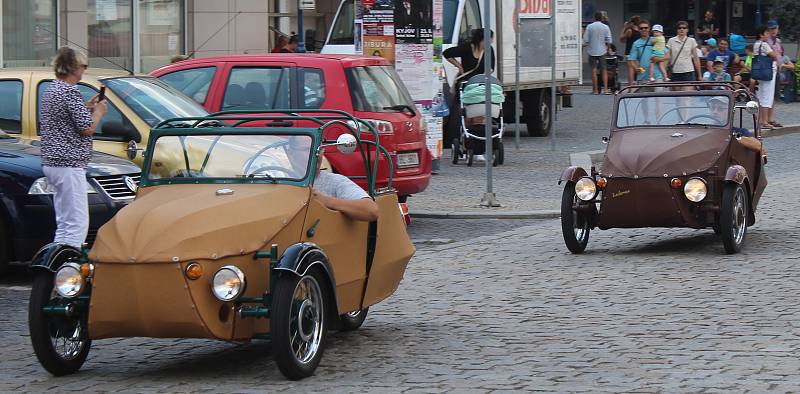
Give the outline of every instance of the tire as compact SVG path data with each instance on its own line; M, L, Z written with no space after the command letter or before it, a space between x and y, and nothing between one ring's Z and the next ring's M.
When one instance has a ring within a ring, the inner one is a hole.
M359 329L362 325L366 318L369 310L368 306L366 309L351 312L340 316L339 327L340 331L353 331Z
M532 137L544 137L549 135L552 127L552 121L550 117L551 98L547 89L541 89L528 94L523 104L523 112L525 115L525 120L528 135Z
M456 165L458 164L460 153L461 155L460 148L460 139L456 138L452 140L451 147L452 160L452 164Z
M468 149L466 154L467 156L467 165L468 167L472 167L474 158L474 155L472 149Z
M590 231L589 219L586 214L573 210L573 206L578 200L575 194L575 182L567 182L562 195L561 212L561 219L563 238L568 249L574 254L578 254L583 253L588 243Z
M732 183L728 183L724 188L720 213L720 219L719 226L724 247L727 254L734 254L740 251L745 241L747 230L747 221L749 210L747 195L742 185Z
M0 220L0 278L7 271L9 261L11 244L5 224Z
M271 319L272 342L274 357L279 369L285 377L291 380L299 380L313 375L323 355L327 326L326 304L328 300L323 290L322 280L326 280L316 270L312 269L302 276L286 273L280 276L275 287Z
M493 160L492 165L493 167L497 167L499 164L499 149L494 149L493 152L492 156Z
M504 145L501 140L501 142L498 145L498 155L497 153L498 160L498 164L500 165L504 165Z
M91 347L91 340L87 339L87 328L85 316L76 318L58 317L45 314L43 308L50 303L54 296L58 297L53 291L53 274L49 272L38 272L34 279L29 304L29 332L35 355L43 367L54 376L62 376L77 372L85 362ZM62 349L58 349L53 342L55 338L60 338L64 341ZM69 339L59 335L61 332L72 333Z

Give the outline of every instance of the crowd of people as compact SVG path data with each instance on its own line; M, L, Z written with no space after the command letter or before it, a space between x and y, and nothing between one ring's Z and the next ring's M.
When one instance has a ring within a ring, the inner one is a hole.
M782 127L774 118L773 104L776 97L786 96L793 99L796 86L796 64L786 55L780 37L780 28L777 21L772 20L757 29L757 39L752 45L746 45L743 35L720 36L720 27L710 9L695 29L693 37L689 35L689 22L679 21L676 25L677 35L668 39L664 35L664 27L635 16L626 22L619 36L619 41L625 43L624 61L627 65L628 84L662 81L735 81L743 83L756 93L761 106L761 129L770 129ZM589 56L589 64L592 71L593 93L609 93L609 76L606 59L616 60L616 48L612 43L612 37L605 14L599 11L595 16L595 22L586 27L583 40ZM754 63L757 68L772 62L772 78L764 77L762 72L753 76Z

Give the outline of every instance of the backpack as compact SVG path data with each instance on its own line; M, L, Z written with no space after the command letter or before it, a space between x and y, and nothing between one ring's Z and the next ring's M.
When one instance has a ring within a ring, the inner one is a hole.
M738 34L730 33L729 38L730 50L737 54L741 56L745 55L746 40L744 36Z

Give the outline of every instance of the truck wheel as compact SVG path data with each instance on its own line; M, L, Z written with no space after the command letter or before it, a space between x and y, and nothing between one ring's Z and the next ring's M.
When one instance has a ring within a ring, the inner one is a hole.
M326 322L326 301L320 281L324 280L317 270L312 269L302 276L287 273L280 276L275 286L271 321L272 341L274 356L279 369L285 377L291 380L299 380L313 375L322 357L327 327Z
M34 279L29 304L29 332L35 355L43 367L54 376L61 376L77 372L86 360L92 343L88 338L86 320L82 317L70 317L49 315L44 312L43 308L59 298L53 287L53 274L49 272L38 272Z
M579 202L575 193L575 182L567 182L562 195L561 212L561 219L563 238L568 249L574 254L578 254L583 253L588 243L590 231L590 221L587 214L573 209L573 205Z
M361 327L367 316L369 309L368 307L362 310L353 311L340 316L340 331L352 331L356 330Z
M734 254L740 251L745 239L747 230L748 204L747 196L741 184L729 183L725 187L723 192L719 226L723 243L726 253L730 254Z
M547 89L541 89L532 94L528 94L525 101L523 101L523 112L525 115L525 121L529 136L534 137L541 137L548 136L552 127L552 121L550 117L551 98Z

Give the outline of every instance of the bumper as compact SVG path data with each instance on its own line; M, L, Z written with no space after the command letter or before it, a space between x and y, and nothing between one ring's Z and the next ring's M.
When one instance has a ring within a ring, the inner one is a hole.
M26 195L18 197L9 212L13 222L13 232L11 240L13 251L13 260L22 261L28 261L35 253L40 248L53 240L56 227L54 210L51 196L45 195ZM128 204L124 201L112 200L100 194L92 194L88 196L89 212L89 233L86 241L91 244L99 228L114 216L118 210Z

